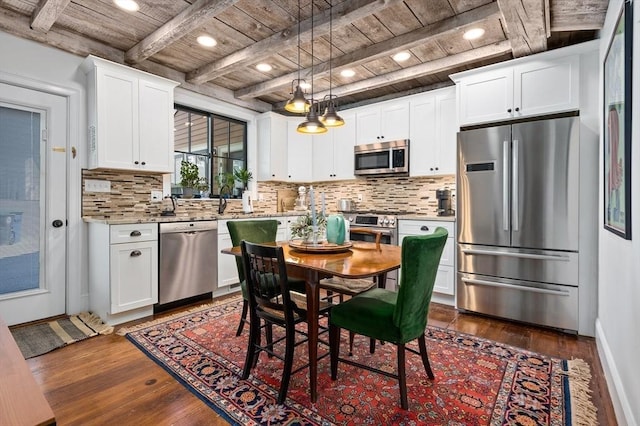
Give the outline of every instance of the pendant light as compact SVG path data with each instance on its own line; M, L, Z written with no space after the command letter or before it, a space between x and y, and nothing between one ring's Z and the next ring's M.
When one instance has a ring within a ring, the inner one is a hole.
M304 114L310 110L310 102L305 97L301 85L304 80L300 80L300 8L300 0L298 0L298 49L297 56L298 76L297 80L292 80L292 98L287 101L284 108L291 113ZM294 90L294 83L297 83Z
M345 125L344 119L338 115L335 104L333 99L337 97L332 94L332 49L333 45L332 38L332 2L330 2L330 56L329 63L330 71L329 78L330 84L329 93L327 102L324 114L318 118L327 127L337 127Z
M314 10L313 12L314 4L312 0L311 5L312 12L311 15L311 107L306 117L306 121L298 125L297 130L299 133L310 134L317 134L326 133L327 129L323 123L319 120L317 110L317 103L314 103L313 95L314 93L313 72L314 60L313 46L314 20Z

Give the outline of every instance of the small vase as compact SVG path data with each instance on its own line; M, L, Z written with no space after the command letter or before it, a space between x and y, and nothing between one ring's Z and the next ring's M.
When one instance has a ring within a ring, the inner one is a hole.
M345 240L345 223L343 215L330 215L327 219L326 230L326 234L327 242L339 245L343 244Z

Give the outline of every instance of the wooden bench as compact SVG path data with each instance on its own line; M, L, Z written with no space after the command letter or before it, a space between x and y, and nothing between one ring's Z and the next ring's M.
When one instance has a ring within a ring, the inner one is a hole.
M52 425L56 424L53 412L33 376L28 365L23 356L5 322L0 317L0 425L24 426L43 425Z

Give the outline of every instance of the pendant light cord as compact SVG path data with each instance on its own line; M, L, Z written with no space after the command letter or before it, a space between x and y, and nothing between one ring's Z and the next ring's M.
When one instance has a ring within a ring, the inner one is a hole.
M332 1L330 1L330 54L330 58L329 62L330 70L330 86L329 101L331 101L332 93L332 46L333 48L332 39L332 14L333 16L332 9Z
M314 108L314 77L314 49L313 45L314 33L314 1L312 0L311 3L311 108Z
M298 41L297 62L298 70L298 87L300 84L300 73L301 75L300 60L301 56L300 55L300 27L301 29L300 23L301 15L300 11L301 7L301 0L298 0L298 15L297 19L298 21L297 25L298 29L297 37Z

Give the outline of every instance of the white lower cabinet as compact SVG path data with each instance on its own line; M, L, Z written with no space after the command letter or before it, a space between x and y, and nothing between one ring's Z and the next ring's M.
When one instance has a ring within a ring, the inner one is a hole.
M407 220L403 219L398 222L398 237L399 245L401 245L404 237L415 235L425 235L433 233L437 227L442 227L448 230L448 237L441 257L435 284L433 292L453 296L455 291L455 226L453 222L443 221L413 220Z
M92 223L89 226L89 266L90 310L101 317L107 324L117 324L150 315L153 311L153 305L158 302L158 224L138 224L112 225Z
M237 270L237 266L235 256L227 254L219 253L218 256L218 289L239 283L239 279ZM218 246L219 250L225 249L233 246L227 226L228 220L218 220Z

